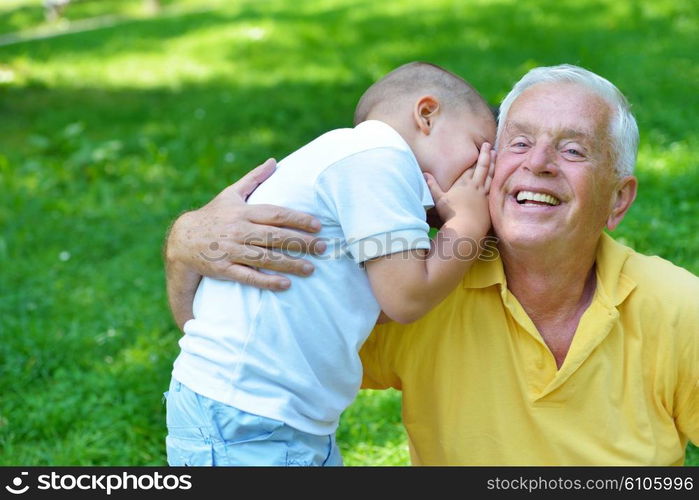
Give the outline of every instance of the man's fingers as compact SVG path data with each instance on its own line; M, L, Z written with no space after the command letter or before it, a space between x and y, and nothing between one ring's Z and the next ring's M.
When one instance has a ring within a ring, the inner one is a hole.
M243 256L232 256L232 260L235 261L242 257L241 261L249 265L267 270L275 271L293 274L301 276L308 276L313 272L314 266L306 260L296 257L290 256L278 251L252 245L250 246L244 246Z
M252 268L258 268L303 276L308 276L314 271L314 267L310 262L299 257L291 256L274 249L257 246L251 242L241 244L222 238L217 241L213 242L205 249L198 253L191 266L198 274L226 279L234 279L228 276L230 266L236 264Z
M271 274L267 274L246 266L238 264L229 264L217 277L221 279L231 280L258 288L273 290L277 291L289 289L291 282L287 277Z
M276 159L271 158L249 172L230 187L234 189L244 200L263 182L273 174L276 169Z
M484 142L479 153L478 159L474 170L473 177L474 182L480 185L484 185L486 179L487 179L491 164L491 146L489 142Z
M320 222L313 216L302 212L273 205L250 205L248 213L249 221L254 223L294 229L307 232L318 232L321 227Z
M325 241L312 235L287 229L257 224L249 224L249 230L240 240L234 242L246 245L253 245L259 247L279 249L300 253L321 254L325 252L327 245Z

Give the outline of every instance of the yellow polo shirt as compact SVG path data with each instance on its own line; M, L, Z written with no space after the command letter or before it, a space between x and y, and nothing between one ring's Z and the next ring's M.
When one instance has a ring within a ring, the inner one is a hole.
M597 286L593 301L581 319L568 354L560 370L540 334L515 297L508 291L501 260L477 262L449 297L420 320L407 326L393 323L378 326L362 348L366 388L396 388L402 391L403 419L408 435L413 465L585 465L682 465L688 439L699 445L699 278L659 257L643 256L603 235L599 242L596 264Z

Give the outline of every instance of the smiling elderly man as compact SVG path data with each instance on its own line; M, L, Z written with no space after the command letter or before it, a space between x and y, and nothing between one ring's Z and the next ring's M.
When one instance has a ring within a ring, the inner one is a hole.
M660 258L641 255L604 234L618 225L636 197L637 181L632 175L639 135L625 98L610 82L582 68L564 65L532 70L519 81L502 103L497 145L497 160L490 196L490 211L499 251L498 259L476 263L455 291L426 316L411 325L379 324L362 349L366 388L399 388L403 398L403 419L409 438L413 464L629 464L660 465L683 464L687 441L699 443L699 278ZM200 274L225 276L258 286L279 289L289 285L286 277L261 273L242 264L304 274L306 261L272 258L271 250L243 245L244 236L279 246L284 239L309 244L313 238L274 225L316 231L312 217L275 207L243 205L242 199L273 169L269 163L230 187L204 208L181 216L170 233L167 252L168 282L172 309L179 323L191 316L191 300ZM222 260L199 258L220 234L232 235L221 242Z

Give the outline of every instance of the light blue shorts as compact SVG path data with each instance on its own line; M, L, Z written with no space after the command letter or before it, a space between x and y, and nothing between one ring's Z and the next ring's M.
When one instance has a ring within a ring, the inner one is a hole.
M302 432L276 420L251 414L195 393L173 378L168 391L164 393L166 401L168 434L166 438L167 458L169 466L239 466L258 465L281 466L342 466L342 460L333 435L319 436Z

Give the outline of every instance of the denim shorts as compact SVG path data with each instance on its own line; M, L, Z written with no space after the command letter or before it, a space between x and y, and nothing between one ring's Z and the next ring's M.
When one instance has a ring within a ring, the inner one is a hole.
M169 466L247 466L258 465L281 466L342 466L342 459L335 442L334 434L322 436L305 433L291 427L280 421L251 414L193 392L173 377L168 391L164 393L167 410L167 424L168 434L166 438L167 458Z

